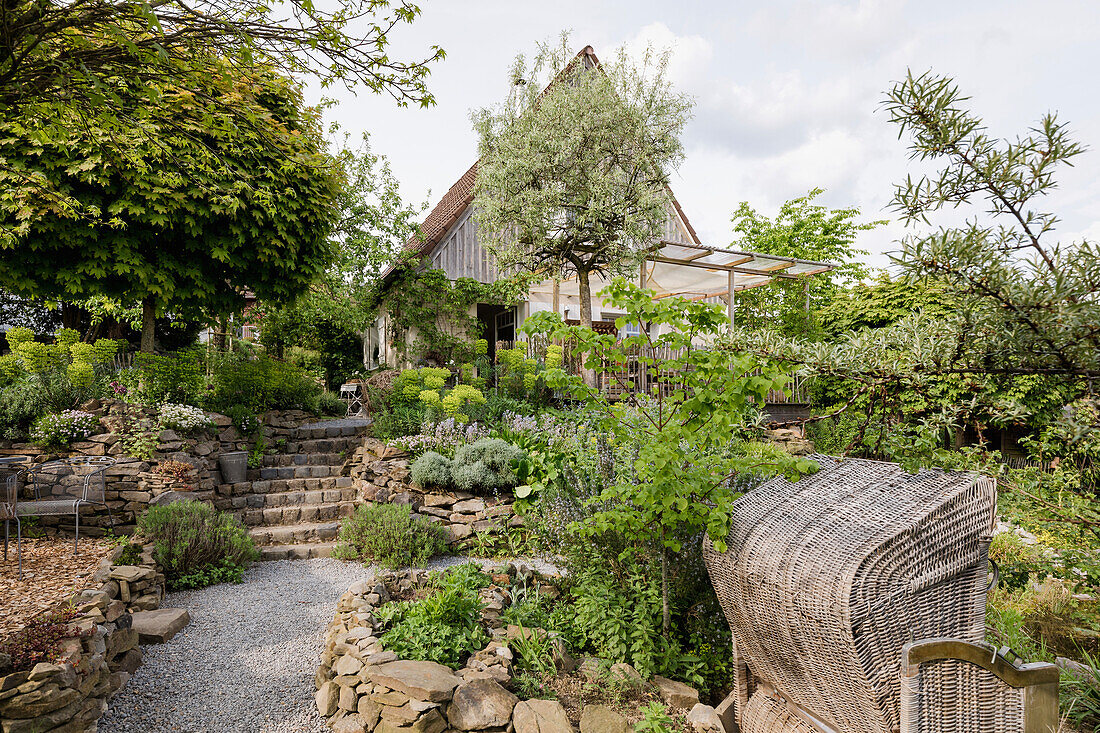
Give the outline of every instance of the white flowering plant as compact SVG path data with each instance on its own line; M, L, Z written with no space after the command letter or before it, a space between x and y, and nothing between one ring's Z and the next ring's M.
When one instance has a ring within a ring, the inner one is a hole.
M186 432L193 432L209 428L214 426L214 421L199 408L187 405L167 403L160 408L159 416L160 422L163 427Z
M90 413L77 410L67 410L59 414L50 414L42 416L34 423L30 435L32 442L44 447L66 447L72 443L85 439L96 432L99 427L98 417Z

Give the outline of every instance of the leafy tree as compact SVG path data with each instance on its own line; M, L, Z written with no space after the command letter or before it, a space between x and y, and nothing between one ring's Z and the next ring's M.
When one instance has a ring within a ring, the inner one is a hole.
M324 274L315 281L307 292L290 304L265 306L262 312L261 341L274 354L281 354L286 346L308 344L321 353L327 380L343 378L371 360L367 351L369 330L377 316L378 306L376 294L384 268L396 263L404 243L417 231L419 217L426 206L410 204L402 198L399 185L387 159L371 150L367 134L353 147L346 135L335 155L340 182L335 201L336 219L332 234L333 256ZM358 340L361 357L359 367L351 367L348 335Z
M207 91L202 80L225 73L224 64L231 64L231 76L250 78L273 65L287 75L313 74L326 85L336 81L390 94L399 104L435 102L425 84L431 63L445 56L435 45L423 60L401 61L389 55L390 34L399 26L413 23L421 11L415 4L402 0L350 0L326 9L308 0L295 0L275 6L255 0L200 0L185 5L174 3L133 4L119 0L85 0L76 4L30 0L5 0L0 10L0 117L43 115L50 121L41 127L40 134L65 139L74 123L119 131L151 123L154 130L173 129L174 108L162 106L169 88L183 85L223 112L248 120L248 110ZM129 97L136 93L148 103L134 106ZM186 123L173 131L190 133ZM56 115L63 107L71 116Z
M551 277L577 276L579 284L582 326L592 325L590 279L592 275L625 272L640 259L645 248L659 240L669 215L668 175L684 157L679 137L693 105L687 96L674 92L666 76L667 56L647 53L639 65L621 51L613 62L599 65L586 52L573 56L568 47L568 36L563 34L559 45L542 44L530 67L521 55L512 67L513 86L506 103L495 109L481 109L472 116L481 142L474 203L480 238L495 256L503 269L519 268Z
M754 415L771 390L782 388L788 378L774 362L751 355L697 347L698 342L712 343L729 328L724 308L681 298L654 299L655 294L617 278L600 295L627 315L619 318L619 327L631 322L650 322L657 337L644 328L641 334L622 339L581 326L565 327L558 313L538 312L524 321L523 331L567 344L588 368L607 367L612 375L626 375L631 364L655 381L644 390L618 376L624 399L613 399L608 391L595 388L560 367L545 370L547 384L585 402L603 431L631 453L633 471L619 473L594 499L598 510L581 530L594 535L612 530L650 540L661 549L664 626L669 632L667 551L680 552L682 537L704 531L721 551L729 530L730 506L739 494L730 479L741 473L797 475L816 471L816 464L769 446L748 442Z
M951 307L943 288L934 283L901 278L892 278L884 271L880 271L871 282L854 283L845 288L839 288L833 294L830 301L813 314L827 338L838 338L849 332L867 328L873 329L890 327L916 312L923 310L930 318L949 316Z
M835 270L808 279L796 280L778 279L766 287L740 292L737 296L738 318L742 324L752 328L772 327L788 334L803 333L813 329L813 313L828 303L842 284L857 282L867 277L870 271L861 259L869 253L854 246L858 232L871 230L887 222L883 221L857 223L858 209L852 208L831 210L813 202L824 190L815 187L805 196L789 200L781 206L774 220L759 213L746 202L741 203L733 216L734 231L738 236L731 246L749 251L838 264Z
M285 301L302 292L329 263L335 179L319 133L315 111L303 109L296 84L269 71L249 78L210 77L203 97L188 89L166 87L160 99L188 129L185 135L166 130L152 139L139 130L120 140L120 131L87 127L60 141L41 133L52 121L23 115L1 121L0 157L24 176L47 181L93 216L75 219L58 212L55 199L28 197L19 187L0 192L0 226L17 234L14 239L0 240L0 285L19 295L64 301L102 295L125 303L142 302L142 351L153 350L155 315L169 310L188 320L205 320L241 309L241 288L253 289L260 298ZM237 126L228 107L247 107L257 126ZM130 100L135 106L143 102L135 90ZM119 145L103 146L104 138L113 138Z

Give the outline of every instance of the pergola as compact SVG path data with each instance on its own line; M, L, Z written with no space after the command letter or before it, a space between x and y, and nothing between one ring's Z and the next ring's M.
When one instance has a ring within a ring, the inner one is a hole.
M730 320L734 321L736 292L766 285L776 280L805 280L812 276L835 269L835 264L742 251L691 243L661 241L640 266L638 282L640 286L656 291L658 298L675 296L726 303ZM576 276L559 281L547 281L531 287L532 298L552 302L554 310L559 311L559 302L579 302L579 286ZM591 291L596 294L607 282L594 276L591 283Z

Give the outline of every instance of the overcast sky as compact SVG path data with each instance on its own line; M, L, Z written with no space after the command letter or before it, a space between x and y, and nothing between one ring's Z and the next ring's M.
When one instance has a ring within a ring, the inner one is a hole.
M686 160L673 177L673 189L704 243L724 246L732 241L731 213L743 199L770 216L782 202L817 186L827 190L821 201L833 207L859 206L867 219L886 218L893 185L915 169L907 159L904 144L878 108L885 90L908 69L932 70L955 77L994 135L1013 138L1051 109L1070 122L1078 140L1095 149L1100 143L1100 2L1089 0L977 1L903 0L720 2L555 2L520 0L421 0L422 18L394 34L392 56L420 54L432 43L443 46L448 56L433 71L429 84L439 103L432 109L398 108L386 97L330 91L341 103L327 115L353 133L370 132L374 149L388 157L408 199L436 201L476 158L476 142L469 118L469 110L498 103L507 95L509 66L516 53L532 53L536 43L570 29L577 50L590 43L601 57L610 58L616 47L641 48L647 42L673 50L671 75L678 88L696 97L695 115L685 131ZM1062 187L1049 204L1062 217L1061 238L1100 238L1100 150L1090 150L1060 177ZM882 266L903 229L896 224L861 236L860 245L874 253L872 264Z

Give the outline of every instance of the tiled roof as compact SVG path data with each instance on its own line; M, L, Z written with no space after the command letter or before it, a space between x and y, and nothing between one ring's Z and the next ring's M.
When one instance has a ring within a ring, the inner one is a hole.
M412 236L405 244L405 251L427 254L464 212L473 199L473 191L479 162L475 162L451 187L431 211L421 225L419 233Z

